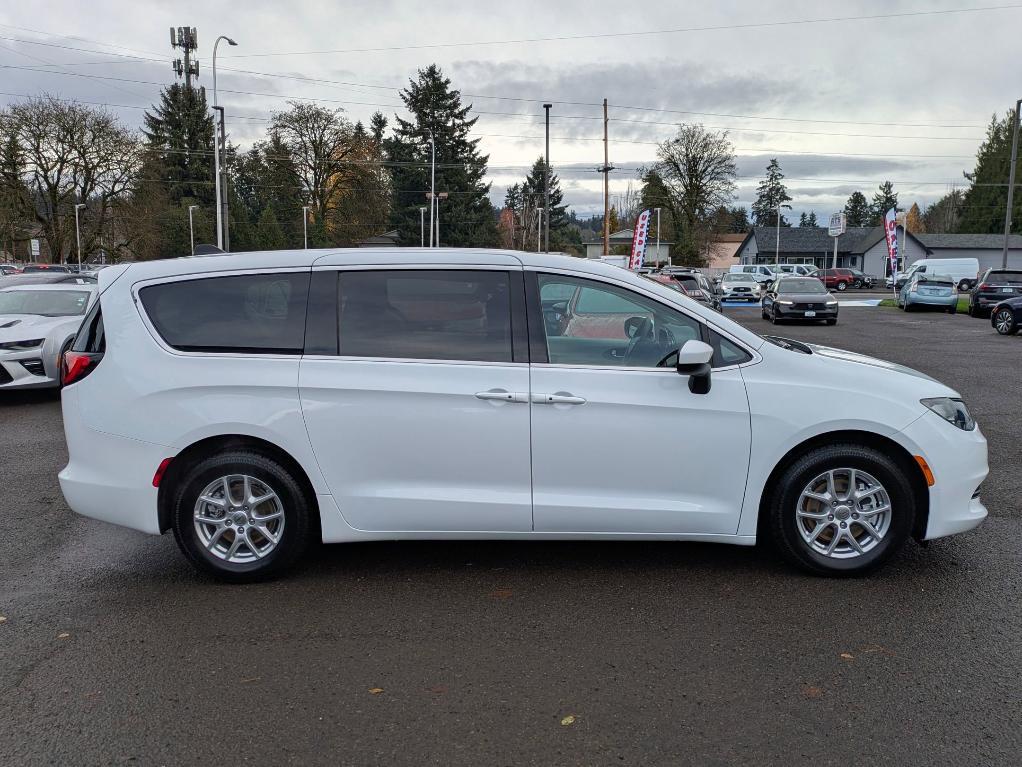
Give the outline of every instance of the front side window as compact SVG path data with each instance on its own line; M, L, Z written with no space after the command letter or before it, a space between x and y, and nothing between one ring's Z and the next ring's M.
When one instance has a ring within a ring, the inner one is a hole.
M145 286L139 292L140 299L154 327L167 344L181 351L262 353L269 354L299 354L303 351L309 282L309 273L277 273L205 278Z
M688 340L701 340L701 328L697 321L656 301L626 289L596 281L558 275L540 274L538 280L548 358L551 364L636 367L654 367L659 365Z
M510 297L510 278L507 272L491 270L380 270L341 272L339 276L339 353L344 356L457 361L512 362L512 345Z

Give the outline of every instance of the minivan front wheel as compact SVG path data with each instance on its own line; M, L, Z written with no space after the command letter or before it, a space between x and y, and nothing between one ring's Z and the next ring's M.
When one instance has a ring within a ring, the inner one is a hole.
M313 537L312 511L305 493L289 471L276 462L259 453L240 450L209 456L193 467L175 487L172 522L175 538L186 557L199 569L223 580L238 582L261 580L278 574L295 563L309 547Z
M877 568L900 548L912 529L915 513L915 500L903 467L882 453L864 445L843 444L817 448L795 461L783 474L771 501L769 524L772 539L786 559L806 570L821 575L846 576L864 574Z

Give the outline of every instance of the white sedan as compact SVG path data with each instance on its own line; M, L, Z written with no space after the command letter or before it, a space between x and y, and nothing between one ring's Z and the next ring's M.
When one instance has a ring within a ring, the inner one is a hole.
M0 390L56 387L60 385L60 356L70 345L97 292L97 285L81 284L33 284L0 289Z

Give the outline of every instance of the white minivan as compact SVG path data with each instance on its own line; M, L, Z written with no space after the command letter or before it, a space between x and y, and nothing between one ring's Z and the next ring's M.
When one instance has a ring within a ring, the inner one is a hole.
M400 539L621 539L705 541L749 545L769 539L789 561L818 574L847 575L868 572L889 558L907 538L930 539L970 530L987 516L978 491L988 471L986 442L957 392L918 372L858 354L756 334L667 286L592 260L504 251L384 248L328 251L298 250L173 259L109 267L98 274L101 293L64 358L63 417L70 459L59 480L70 508L82 514L157 535L169 530L196 567L230 581L269 577L298 562L312 543Z
M959 291L970 290L977 282L979 270L979 264L978 259L974 258L921 259L913 262L905 272L898 275L895 285L898 290L916 274L939 275L952 278Z

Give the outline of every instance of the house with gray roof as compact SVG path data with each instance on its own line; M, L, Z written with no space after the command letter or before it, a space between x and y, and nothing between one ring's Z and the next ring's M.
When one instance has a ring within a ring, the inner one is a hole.
M978 260L981 273L990 268L1000 268L1002 263L1004 240L1003 234L922 234L918 235L919 240L925 244L932 258L959 258L974 257ZM1012 268L1022 268L1022 235L1010 235L1008 245L1008 266Z

